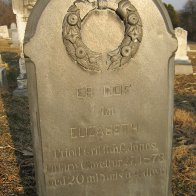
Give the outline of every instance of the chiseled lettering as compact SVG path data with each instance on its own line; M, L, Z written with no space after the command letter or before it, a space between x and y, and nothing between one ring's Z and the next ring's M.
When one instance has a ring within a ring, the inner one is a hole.
M58 149L54 151L55 158L57 159L70 158L86 156L92 156L111 155L115 155L126 154L134 152L145 152L154 153L149 155L152 162L163 161L164 159L164 154L158 154L158 149L157 144L153 142L152 143L148 142L150 143L130 143L110 144L100 145L84 146L79 146L70 148ZM150 158L146 155L144 156L147 156L143 158Z
M107 85L109 86L104 86L104 90L103 91L104 97L118 96L127 95L129 93L131 86L132 85L115 85L111 86Z
M122 181L126 182L125 181L130 183L142 178L147 178L155 176L160 176L160 177L166 173L166 171L165 167L146 167L148 168L140 169L132 169L128 171L105 172L97 172L89 174L72 174L70 173L61 177L50 177L47 181L48 185L52 187L65 186L69 186L85 184L101 184L107 182Z
M133 133L133 132L137 133L139 129L138 126L139 125L131 124L116 124L112 125L102 126L97 126L79 127L74 127L70 128L70 135L71 139L83 139L93 137L103 137L112 136L129 135Z

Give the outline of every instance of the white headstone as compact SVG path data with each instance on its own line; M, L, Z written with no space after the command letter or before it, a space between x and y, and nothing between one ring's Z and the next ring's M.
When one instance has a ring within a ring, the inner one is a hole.
M18 46L19 44L19 37L17 28L16 23L12 23L9 30L9 34L11 38L12 44L12 46Z
M193 73L193 68L191 64L191 62L187 54L188 52L188 46L187 42L188 32L182 28L179 27L175 29L175 33L178 43L178 49L175 56L175 65L176 63L175 69L175 73L176 75L183 74L188 75Z
M16 23L12 23L10 27L10 29L14 30L17 29Z
M175 29L175 34L178 41L178 49L176 53L175 60L180 62L184 62L182 63L187 62L188 64L188 62L190 63L189 57L187 56L187 52L188 48L187 41L188 32L182 28L179 27Z
M0 37L5 38L5 39L9 38L9 35L8 28L5 24L4 26L0 26Z

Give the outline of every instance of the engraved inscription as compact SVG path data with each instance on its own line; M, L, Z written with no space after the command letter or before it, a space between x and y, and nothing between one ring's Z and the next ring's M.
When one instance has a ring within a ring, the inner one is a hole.
M119 96L128 95L130 92L130 88L132 87L131 84L119 84L117 85L107 85L103 87L103 97L108 97ZM96 96L98 95L94 93L97 91L91 87L82 87L77 89L77 97L80 98L86 98Z
M93 173L89 175L85 174L67 175L54 179L55 178L50 178L48 181L48 185L51 186L68 186L84 184L94 184L110 182L118 181L122 181L134 182L138 180L140 179L138 178L143 178L156 176L160 176L166 174L166 170L164 166L159 166L161 167L149 167L144 169L132 170L128 172L99 173Z
M101 115L104 116L113 116L116 112L115 108L111 107L111 108L102 107L101 110Z
M129 142L131 143L110 144L100 145L95 145L90 147L88 146L82 146L84 147L78 146L79 147L70 148L58 149L53 152L55 159L75 158L85 156L92 157L92 156L111 155L121 155L129 153L138 152L146 152L151 151L149 152L154 152L153 154L157 154L155 152L158 152L157 144L155 143L133 143Z
M89 87L85 87L77 89L77 97L80 98L92 97L93 95L93 89Z
M109 144L93 146L80 146L73 148L68 148L55 150L52 154L55 159L50 163L46 164L45 173L52 175L48 175L47 182L49 186L68 186L84 184L98 184L107 182L118 181L122 180L131 183L135 182L141 178L145 179L146 177L161 176L166 174L165 163L165 154L159 152L156 142L142 143L135 143L131 143Z
M104 86L104 92L103 90L104 96L104 97L119 96L123 95L127 95L128 94L131 87L131 85L117 85L113 86Z
M116 125L101 126L97 126L79 127L74 127L70 129L70 135L71 139L89 138L92 137L102 137L113 136L128 135L133 133L134 132L138 132L138 125L132 124L114 124Z
M84 160L75 162L73 161L68 161L64 162L54 163L47 164L46 169L47 173L62 173L74 171L86 171L95 170L99 169L99 171L105 169L120 169L122 168L127 169L131 167L133 168L138 166L140 165L161 163L165 160L165 156L162 152L161 154L155 154L135 155L131 154L128 156L124 157L121 159L114 159L94 160Z

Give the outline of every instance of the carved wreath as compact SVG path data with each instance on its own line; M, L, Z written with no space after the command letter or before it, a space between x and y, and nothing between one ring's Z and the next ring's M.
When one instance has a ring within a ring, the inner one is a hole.
M120 1L116 10L113 10L120 18L123 22L125 26L125 31L124 38L122 42L118 47L118 48L108 53L107 54L107 62L104 62L107 64L108 70L115 70L121 67L130 61L134 57L137 52L139 47L142 40L143 33L142 28L142 24L141 19L135 7L131 4L129 0ZM83 42L81 36L81 28L82 20L80 14L80 10L77 6L77 0L69 9L64 19L63 26L63 38L64 44L68 53L74 61L78 63L84 69L88 71L101 72L102 54L93 51L88 48ZM112 9L104 5L104 6L100 4L100 1L98 1L94 9ZM88 0L83 0L82 3L89 3Z

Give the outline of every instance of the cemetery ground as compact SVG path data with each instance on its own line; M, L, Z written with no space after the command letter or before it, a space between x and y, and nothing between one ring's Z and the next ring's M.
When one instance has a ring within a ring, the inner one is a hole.
M0 196L16 196L14 195L32 196L36 196L34 165L32 147L32 138L30 128L30 120L29 113L28 98L24 97L13 97L12 92L16 87L16 77L19 71L16 65L19 57L13 53L2 53L3 60L8 63L8 76L9 86L8 90L1 91L0 102ZM196 186L196 182L195 178L196 174L196 150L195 146L196 132L196 75L180 76L176 76L175 81L175 105L174 124L173 147L173 158L172 165L173 169L172 180L172 188L174 196L191 196L195 195ZM194 54L189 54L195 66L196 66L196 59Z

